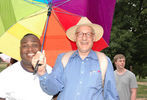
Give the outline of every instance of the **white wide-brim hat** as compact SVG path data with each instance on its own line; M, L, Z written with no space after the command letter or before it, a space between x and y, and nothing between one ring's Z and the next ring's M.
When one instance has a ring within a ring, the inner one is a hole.
M92 27L94 31L95 35L95 37L94 41L97 41L101 39L103 35L104 31L102 27L103 26L97 25L99 24L94 24L89 21L87 17L81 17L80 21L77 23L77 25L70 27L66 32L67 37L72 41L75 42L75 35L76 31L79 26L84 26L82 25L86 26L84 25Z

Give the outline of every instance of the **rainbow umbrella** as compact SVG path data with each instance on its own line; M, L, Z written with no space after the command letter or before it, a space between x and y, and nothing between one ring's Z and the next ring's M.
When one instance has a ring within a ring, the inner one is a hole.
M65 36L65 31L70 27L77 24L80 20L82 16L85 16L93 22L102 25L104 28L104 37L99 41L94 43L93 49L99 51L107 47L108 47L110 33L113 16L113 12L115 4L114 0L107 1L109 0L92 0L94 1L88 0L53 0L55 1L49 0L7 0L7 2L4 2L6 0L1 0L0 3L1 4L3 3L3 9L0 8L0 14L4 16L0 16L0 26L4 30L0 31L1 36L0 37L0 51L16 59L20 60L19 52L20 40L26 33L30 32L35 34L42 39L41 40L41 41L45 40L43 48L45 49L47 57L48 64L52 66L54 65L56 57L60 53L72 50L72 49L76 49L76 44L67 39L66 34ZM52 3L52 9L51 16L47 18L48 8L48 4L49 4ZM9 10L4 8L7 8L6 5L9 5ZM13 19L14 21L9 20L9 21L5 19ZM10 15L9 17L5 15ZM8 24L3 24L7 22ZM46 33L45 38L44 37L44 33L45 35ZM22 16L20 16L21 14L22 12ZM8 22L10 21L11 23Z

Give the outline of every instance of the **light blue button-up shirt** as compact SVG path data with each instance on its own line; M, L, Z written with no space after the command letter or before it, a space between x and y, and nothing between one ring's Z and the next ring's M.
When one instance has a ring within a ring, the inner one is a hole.
M99 65L98 58L96 54L93 50L91 50L88 56L83 60L80 57L78 51L75 51L69 59L69 60L65 68L63 66L61 62L62 56L65 54L60 54L57 59L56 63L53 69L51 74L46 74L42 76L40 76L40 83L43 90L48 94L53 95L59 92L58 100L119 100L118 94L117 94L114 76L113 67L111 62L109 58L107 56L108 61L108 65L105 77L104 88L103 90L102 81L101 70Z

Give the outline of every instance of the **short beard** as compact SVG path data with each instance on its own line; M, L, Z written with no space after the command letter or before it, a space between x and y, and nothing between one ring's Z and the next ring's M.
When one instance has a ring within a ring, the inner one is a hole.
M22 64L24 65L31 66L32 68L32 63L24 60L22 60Z

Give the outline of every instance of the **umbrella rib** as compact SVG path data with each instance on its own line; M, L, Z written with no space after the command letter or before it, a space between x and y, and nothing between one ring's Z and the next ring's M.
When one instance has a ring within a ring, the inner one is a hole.
M57 12L66 14L75 16L79 16L79 15L72 13L65 12L65 11L61 9L59 9L63 11L60 11L54 10L54 12ZM52 8L56 8L58 7L54 7Z
M33 4L42 8L47 8L39 5L40 4L47 5L43 3L32 2L28 0L23 0L29 3Z
M54 9L53 8L53 13L52 13L60 24L60 25L63 29L65 32L65 30L62 26L62 25L59 20L58 16L54 13Z
M62 3L61 2L60 3L58 2L59 5L56 5L56 7L58 7L65 4L66 3L72 0L67 0L63 2ZM61 3L61 4L60 3Z
M29 3L33 4L42 8L47 8L39 5L40 4L46 5L48 4L44 4L47 3L45 0L44 1L45 3L40 2L41 3L33 2L32 2L28 0L23 0ZM55 3L57 4L56 7L58 7L65 4L66 3L72 0L67 0L63 2L61 2ZM54 5L55 5L56 4L54 4ZM59 5L58 6L58 4L59 4Z
M47 12L47 10L44 11L43 9L43 11L32 15L27 17L22 18L21 20L24 19L30 18L41 14Z
M47 4L42 3L32 2L28 0L23 0L29 3L33 4L42 8L46 8L48 7L44 7L37 4L42 4L46 5ZM53 8L57 8L62 5L63 5L68 2L72 0L67 0L61 3L60 1L60 5L58 2L59 5L53 6ZM62 12L54 10L56 12L64 13L69 15L80 16L76 14L72 14L64 11ZM45 3L47 2L44 0ZM60 10L61 10L61 9L60 8Z
M54 12L57 12L66 14L76 16L80 16L78 15L73 13L69 13L64 11L63 12L54 10Z

